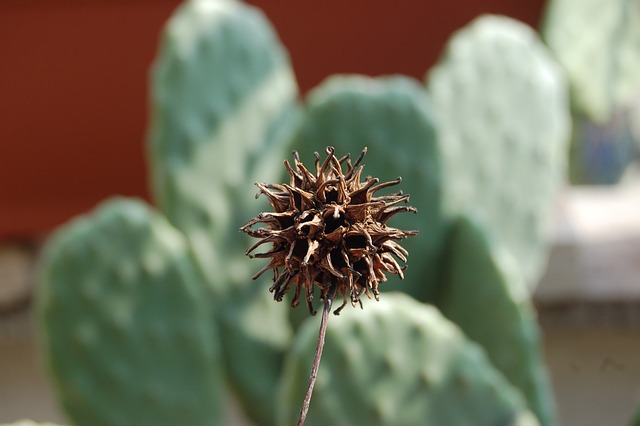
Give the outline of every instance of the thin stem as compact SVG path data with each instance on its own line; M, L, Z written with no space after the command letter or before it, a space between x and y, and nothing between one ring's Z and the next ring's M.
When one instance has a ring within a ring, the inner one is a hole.
M336 291L336 287L334 284L324 301L324 306L322 314L320 327L316 351L306 394L300 411L300 415L297 426L303 426L309 409L311 397L316 380L319 366L322 355L325 339L327 323L332 304Z

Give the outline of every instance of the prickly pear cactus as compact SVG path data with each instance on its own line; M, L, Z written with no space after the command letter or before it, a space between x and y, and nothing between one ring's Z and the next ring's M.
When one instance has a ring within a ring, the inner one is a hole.
M222 405L223 384L216 330L208 319L203 297L202 279L183 236L160 216L138 201L121 199L102 204L89 216L76 219L61 229L48 241L44 254L37 301L37 310L45 360L51 372L58 395L69 418L77 425L110 426L133 425L222 425Z
M339 151L356 155L366 146L368 150L365 162L368 170L374 170L381 181L390 181L401 175L403 191L411 195L411 204L418 209L418 215L405 215L394 219L394 226L403 229L419 230L420 236L402 243L410 253L420 253L420 259L410 257L404 283L393 283L393 288L407 292L421 300L428 300L432 294L434 280L427 278L435 273L435 253L441 239L440 190L440 164L436 149L433 110L430 99L419 82L407 77L399 76L376 78L355 75L331 76L309 95L304 119L294 139L294 148L302 153L313 152L323 152L327 145L336 146Z
M466 339L456 326L448 321L433 307L419 303L408 296L398 293L384 293L379 302L367 303L363 311L345 313L329 320L323 356L306 425L426 425L496 425L527 424L537 424L532 416L528 415L520 394L491 365L480 348ZM304 395L317 340L317 322L312 317L304 324L296 338L288 356L280 393L279 426L295 424L300 404Z
M548 2L541 31L545 40L567 73L572 90L573 105L579 113L585 114L596 123L602 125L606 123L617 109L627 106L632 99L640 90L640 31L640 2L636 0L611 0L604 2L596 0L584 0L577 2L569 0L553 0Z
M252 268L243 253L251 244L237 229L261 209L250 189L255 181L276 178L285 155L285 144L298 116L297 87L287 54L267 20L260 11L241 2L229 0L189 0L182 5L167 24L158 56L154 64L152 87L152 116L149 141L154 195L161 209L175 226L185 233L206 276L211 292L210 296L224 341L226 371L246 410L257 423L267 425L273 422L273 397L284 350L291 336L287 311L272 302L267 283L251 281Z
M519 388L527 400L530 410L538 416L542 425L549 426L557 424L553 395L541 351L541 341L535 313L525 288L521 273L515 266L509 254L492 245L487 235L473 220L462 216L453 226L445 249L441 280L442 292L436 305L447 318L457 324L470 339L483 346L490 361L515 386Z
M524 270L527 285L531 289L535 286L545 264L548 228L552 201L564 179L567 144L569 137L569 117L566 88L562 74L532 29L521 23L505 17L482 16L455 34L451 39L441 60L428 75L428 88L432 95L438 122L438 136L443 164L443 209L448 214L454 215L472 211L500 244L513 254Z

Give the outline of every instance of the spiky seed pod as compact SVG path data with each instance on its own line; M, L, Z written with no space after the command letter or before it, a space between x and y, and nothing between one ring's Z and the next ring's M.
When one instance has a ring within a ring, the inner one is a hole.
M398 212L416 212L415 208L399 204L408 202L409 196L400 192L389 195L373 196L377 191L401 183L401 178L379 184L379 179L370 177L361 182L362 161L366 153L366 147L353 165L348 154L338 160L333 147L326 147L327 156L323 163L316 152L315 174L310 172L300 160L298 153L294 151L294 167L285 159L284 164L290 176L290 184L270 184L256 183L260 193L267 196L274 211L261 213L241 228L247 234L260 240L245 252L252 258L270 258L269 263L252 277L256 279L269 269L273 270L274 282L269 290L277 301L281 301L290 288L295 284L295 295L292 301L292 308L300 303L301 292L304 287L307 307L312 316L316 313L312 304L315 285L320 289L320 297L323 301L329 294L341 294L344 302L333 314L339 314L349 300L352 305L361 304L360 297L363 293L370 297L379 298L378 282L386 280L385 272L397 274L402 280L404 267L399 267L396 257L406 263L408 252L396 242L410 236L416 235L418 231L405 231L387 226L388 220ZM272 243L271 249L263 253L251 254L255 249L266 243ZM254 228L257 223L263 227Z

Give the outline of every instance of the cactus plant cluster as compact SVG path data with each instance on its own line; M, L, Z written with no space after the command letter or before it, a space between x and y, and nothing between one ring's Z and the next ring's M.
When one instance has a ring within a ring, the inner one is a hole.
M315 317L290 321L288 307L271 302L269 277L250 280L255 267L243 254L252 244L238 229L264 207L254 200L253 182L286 181L281 162L293 148L306 160L313 153L335 145L338 157L367 148L366 167L384 182L400 177L419 214L390 220L394 227L421 231L405 245L411 254L405 282L391 282L386 287L410 295L384 294L361 312L348 310L330 322L323 365L308 420L309 424L417 425L421 424L556 425L553 399L540 352L540 338L529 296L545 258L549 206L564 174L563 154L569 125L564 80L535 34L525 25L504 17L482 17L454 35L439 63L422 82L403 76L373 78L353 75L331 77L310 94L304 106L299 103L296 83L288 56L266 18L257 9L235 0L186 0L167 24L153 71L149 158L155 209L138 200L113 199L54 233L45 250L37 304L45 359L70 422L77 426L188 424L194 426L223 424L223 377L249 418L259 425L291 425L302 396L314 345Z

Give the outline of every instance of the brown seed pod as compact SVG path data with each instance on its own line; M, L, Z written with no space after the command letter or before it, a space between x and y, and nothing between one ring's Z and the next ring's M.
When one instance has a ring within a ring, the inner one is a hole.
M368 177L361 182L362 161L366 153L366 147L353 165L348 154L339 159L335 156L333 147L326 147L327 156L323 163L316 152L315 173L310 172L299 159L298 153L294 151L294 167L285 160L284 164L290 176L290 184L257 184L260 194L266 194L274 211L261 213L240 229L259 241L248 249L246 254L252 258L270 258L269 263L252 277L256 279L266 271L272 268L275 280L269 290L277 301L281 301L291 287L295 285L295 295L292 301L292 308L299 304L303 287L310 314L316 315L312 304L315 285L320 289L320 298L324 300L330 294L342 294L343 304L333 312L338 315L349 300L352 305L361 304L360 297L364 292L369 298L379 298L378 282L386 280L385 272L396 274L402 279L405 267L400 267L396 258L406 263L408 252L396 242L414 234L418 231L403 231L387 225L388 220L398 212L416 212L416 208L399 204L408 202L409 196L400 192L388 195L373 196L378 190L401 183L401 178L383 183L376 178ZM251 254L263 244L272 244L267 252ZM262 227L254 228L258 223Z

